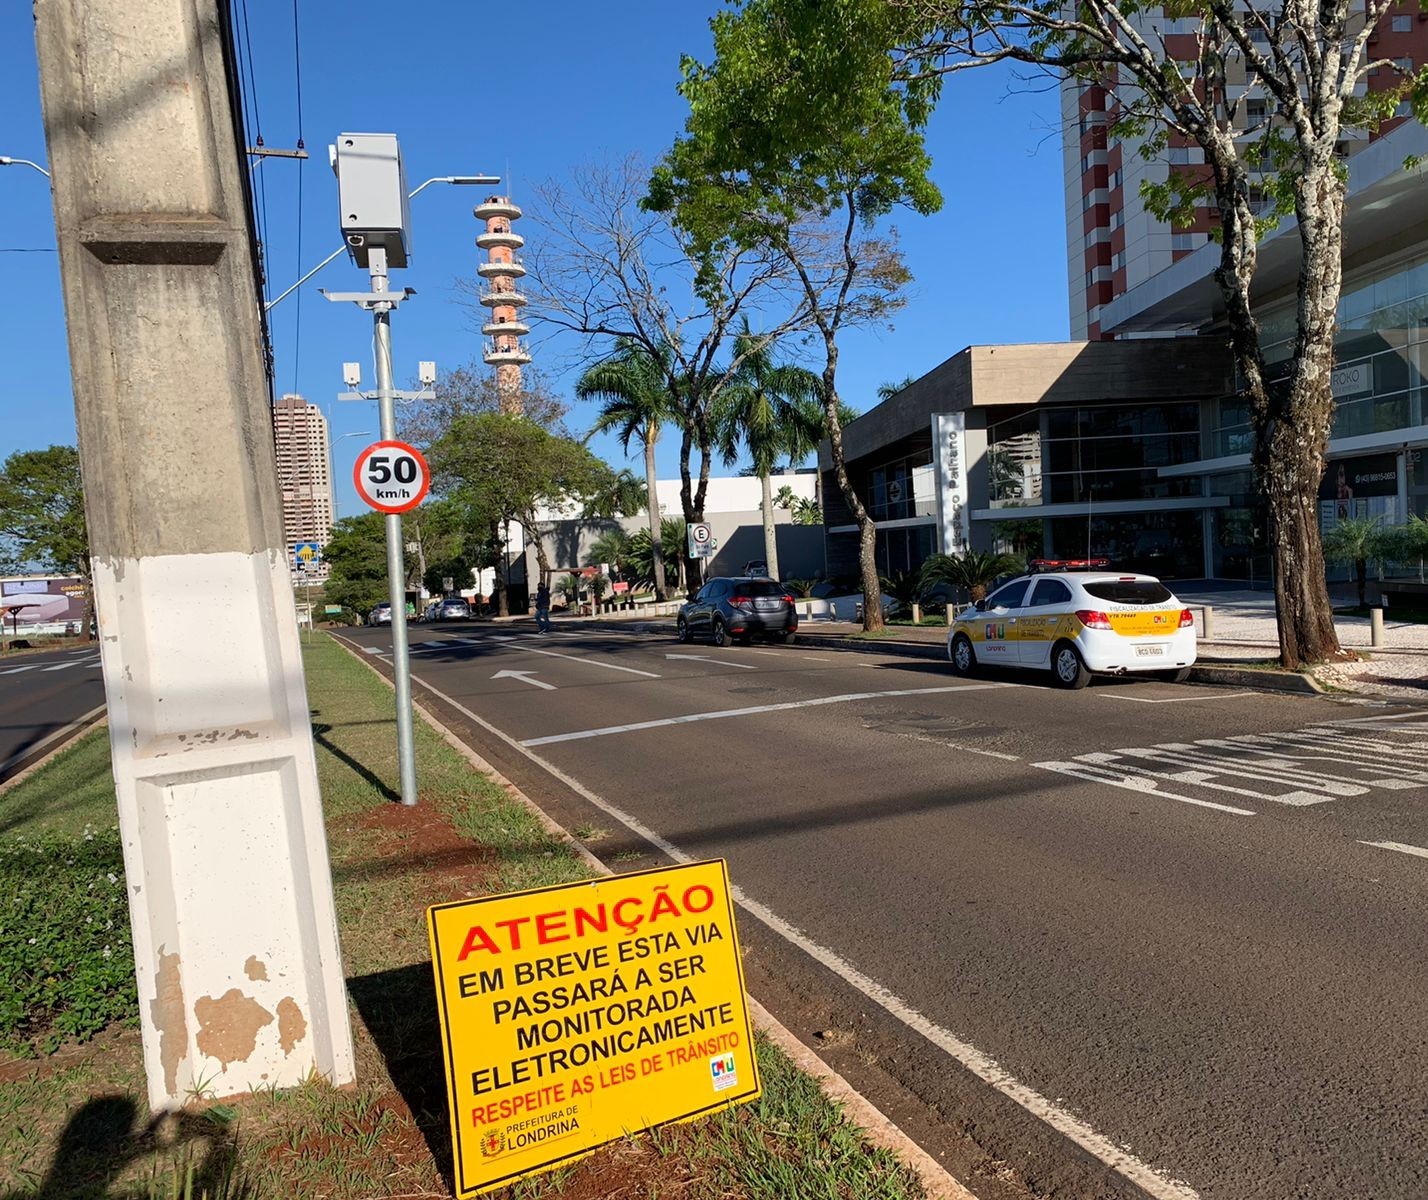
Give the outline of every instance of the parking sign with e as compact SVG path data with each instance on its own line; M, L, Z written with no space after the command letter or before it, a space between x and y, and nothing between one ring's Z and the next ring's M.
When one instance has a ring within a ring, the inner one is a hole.
M399 514L411 510L421 503L430 487L430 470L422 454L409 444L395 440L383 440L369 446L360 453L354 465L354 485L359 497L371 508L389 514Z

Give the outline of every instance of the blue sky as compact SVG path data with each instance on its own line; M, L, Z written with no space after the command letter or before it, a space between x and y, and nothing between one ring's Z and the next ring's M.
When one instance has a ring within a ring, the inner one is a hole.
M272 159L258 169L265 201L269 282L274 295L337 246L335 182L325 150L340 130L394 131L400 138L411 185L436 174L501 174L518 202L540 180L561 180L580 162L662 153L682 126L685 108L675 89L681 52L707 58L713 0L629 0L617 8L576 0L509 6L438 0L405 6L301 0L302 135L313 158L303 165ZM923 372L970 343L1062 340L1068 329L1061 159L1056 92L1021 90L1005 75L979 70L950 80L927 138L945 207L933 217L896 216L915 295L890 329L850 332L842 346L839 387L848 403L867 408L879 383ZM12 380L0 427L0 454L75 439L62 299L49 198L45 179L23 167L0 168L0 251L0 263L8 304L6 357ZM357 289L364 276L343 257L273 312L277 390L296 391L332 410L339 509L346 516L358 511L349 476L355 455L376 425L375 405L338 403L342 360L361 360L370 387L370 332L366 314L322 300L316 287ZM419 291L393 321L397 379L412 378L419 358L450 368L480 355L480 340L452 284L475 273L477 226L469 211L485 190L433 185L413 202L413 263L393 281ZM299 134L291 4L285 0L246 0L262 132L268 146L292 146ZM0 4L0 153L45 162L30 5ZM577 345L550 337L537 351L567 395ZM661 476L677 475L676 445L661 445ZM583 432L592 411L577 405L569 423ZM613 463L623 461L618 444L592 443ZM501 76L503 90L483 89L484 76Z

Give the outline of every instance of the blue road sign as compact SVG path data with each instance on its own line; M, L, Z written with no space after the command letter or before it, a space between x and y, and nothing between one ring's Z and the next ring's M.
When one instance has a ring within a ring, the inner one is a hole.
M321 548L319 544L311 541L295 543L293 552L295 561L299 568L303 570L311 569L321 562Z

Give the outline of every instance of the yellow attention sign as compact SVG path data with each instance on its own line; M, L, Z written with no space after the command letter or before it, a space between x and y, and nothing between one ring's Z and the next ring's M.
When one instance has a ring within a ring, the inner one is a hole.
M760 1091L725 863L718 860L524 892L430 906L428 918L451 1112L457 1196L472 1196L567 1162L625 1135L757 1098Z

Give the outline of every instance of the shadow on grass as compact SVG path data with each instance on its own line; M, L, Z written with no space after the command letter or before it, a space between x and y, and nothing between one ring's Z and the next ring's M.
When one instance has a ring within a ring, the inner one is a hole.
M395 1086L409 1108L447 1187L455 1190L445 1074L443 1068L439 1025L431 963L423 962L348 979L347 986L365 1025L383 1058Z
M387 799L393 801L400 801L400 794L384 780L363 763L352 756L326 736L335 727L330 724L312 722L312 733L315 741L367 782Z
M116 1176L149 1158L149 1169L160 1182L160 1193L167 1193L167 1180L174 1177L179 1194L241 1200L248 1192L234 1177L236 1145L226 1126L201 1113L160 1114L140 1124L137 1104L129 1097L113 1095L91 1099L72 1115L57 1140L52 1163L36 1187L6 1193L0 1200L97 1200L149 1194L142 1184L114 1182Z

